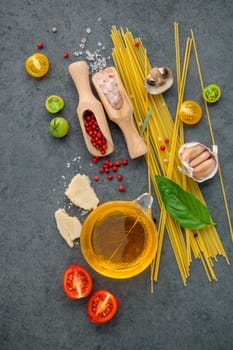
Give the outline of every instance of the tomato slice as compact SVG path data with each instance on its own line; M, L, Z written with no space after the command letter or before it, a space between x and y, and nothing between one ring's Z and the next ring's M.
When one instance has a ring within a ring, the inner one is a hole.
M64 102L63 98L57 95L50 95L52 96L48 96L45 102L45 106L49 113L55 114L61 111L64 107Z
M25 68L28 74L36 78L41 78L46 75L49 69L49 61L46 55L39 53L34 53L34 54L27 58L25 64Z
M67 296L72 299L78 299L87 297L91 292L92 290L92 279L89 273L85 268L81 266L76 264L71 264L73 265L68 266L65 271L63 275L63 278L62 283L64 291Z
M89 300L88 305L88 316L90 320L94 323L98 324L105 323L109 321L113 318L116 313L118 309L118 301L115 295L110 292L106 290L98 290L93 293L93 294Z
M216 84L211 84L207 86L203 89L203 97L205 100L206 101L210 103L214 103L218 101L221 95L221 91L220 87Z
M197 124L200 120L202 116L202 110L200 105L196 102L192 100L187 100L182 103L178 114L180 119L186 124L191 125Z

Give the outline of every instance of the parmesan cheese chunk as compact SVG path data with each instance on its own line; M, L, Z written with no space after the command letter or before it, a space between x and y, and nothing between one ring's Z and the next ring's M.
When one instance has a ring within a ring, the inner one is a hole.
M90 180L88 176L79 174L75 175L77 176L74 176L65 192L65 194L72 202L74 204L77 206L86 210L91 210L97 207L99 200L90 184Z
M60 208L55 213L55 217L58 230L69 246L72 248L74 247L74 241L80 237L82 226L80 222L77 217L72 217L67 214L65 210Z

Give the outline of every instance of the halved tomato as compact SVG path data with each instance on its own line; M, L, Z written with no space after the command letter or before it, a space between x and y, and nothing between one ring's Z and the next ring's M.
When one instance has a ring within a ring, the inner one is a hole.
M205 100L206 101L210 103L214 103L218 101L221 95L221 91L220 87L216 84L211 84L207 86L203 89L203 97Z
M37 78L41 78L45 76L47 73L49 69L49 61L46 55L45 55L41 53L34 53L26 59L25 66L27 73L33 77Z
M94 323L98 324L105 323L109 321L113 318L116 313L118 309L118 301L115 295L110 292L106 290L96 290L90 298L88 302L88 316L90 320Z
M55 114L61 111L64 107L64 100L61 96L55 95L50 95L52 96L48 96L45 102L45 106L49 113Z
M186 101L185 101L181 104L180 109L178 114L180 119L186 124L191 125L197 124L201 119L202 115L202 109L200 105L196 102L192 100L188 100Z
M64 291L67 296L72 299L78 299L87 297L91 292L92 290L92 279L88 271L83 267L77 264L73 264L69 266L68 266L63 275L62 283Z

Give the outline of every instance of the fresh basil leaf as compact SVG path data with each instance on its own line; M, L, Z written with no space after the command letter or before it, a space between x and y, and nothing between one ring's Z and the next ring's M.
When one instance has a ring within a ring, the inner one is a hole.
M193 194L182 189L178 184L171 180L165 177L161 176L155 176L156 181L162 200L167 211L180 225L180 226L184 228L195 229L199 229L208 225L214 224L211 219L210 214L206 206L196 198Z

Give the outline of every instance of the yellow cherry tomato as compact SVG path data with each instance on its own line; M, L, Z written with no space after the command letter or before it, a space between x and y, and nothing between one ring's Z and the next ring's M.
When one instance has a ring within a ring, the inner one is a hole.
M191 125L197 124L200 120L202 116L202 109L200 105L196 102L192 100L186 100L188 101L184 101L181 106L178 114L180 119L186 124Z
M28 74L36 78L40 78L46 75L49 69L49 62L48 58L44 54L38 53L34 53L33 55L29 56L26 60L25 64L25 68Z

